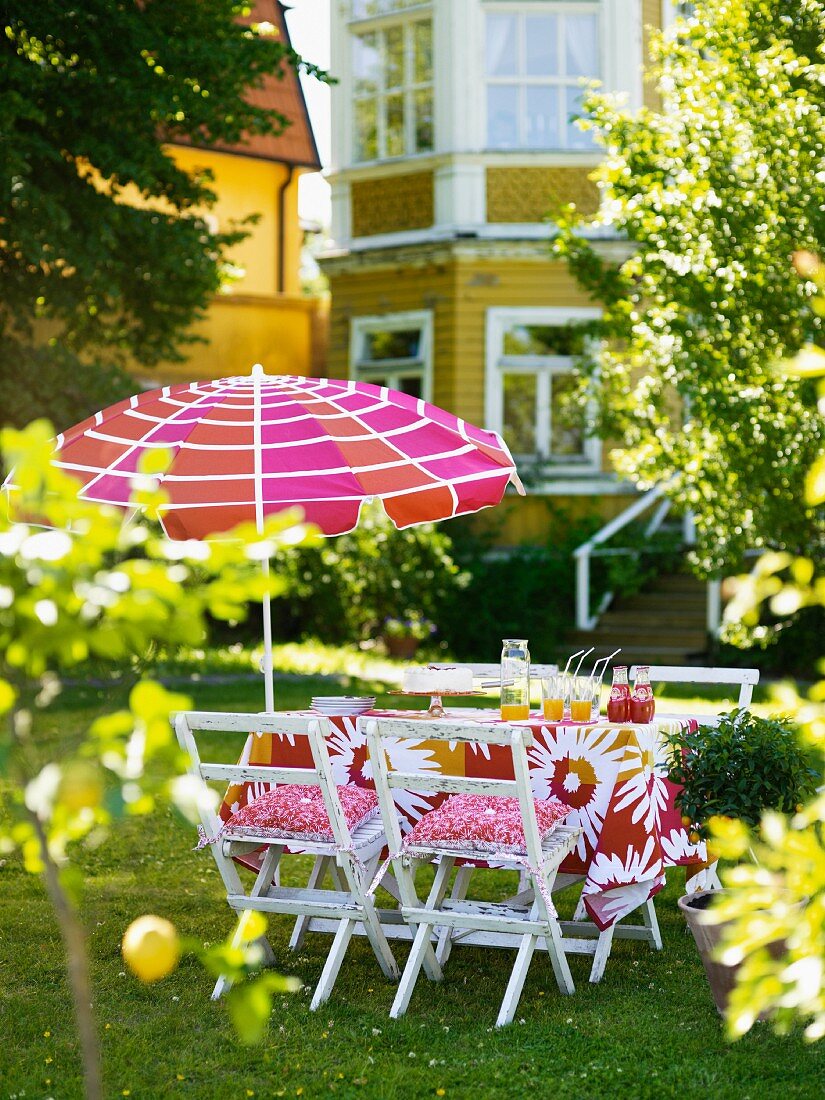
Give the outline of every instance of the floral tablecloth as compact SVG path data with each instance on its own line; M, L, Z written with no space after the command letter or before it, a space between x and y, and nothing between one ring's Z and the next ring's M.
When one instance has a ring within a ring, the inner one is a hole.
M679 788L666 778L663 733L695 723L693 719L656 719L652 724L549 723L536 714L526 722L534 734L534 745L528 751L533 789L537 798L556 796L574 809L566 821L583 829L578 845L561 867L562 872L584 874L583 899L589 915L601 930L630 913L664 887L666 867L686 864L689 890L703 887L704 844L691 842L674 801ZM435 771L477 777L512 778L512 758L508 747L421 740L400 742L388 751L393 768L406 771ZM372 786L372 772L366 745L365 726L369 716L331 718L330 756L336 783ZM313 766L307 739L275 734L250 736L241 761L259 765ZM220 811L223 820L271 787L266 782L229 787ZM444 797L397 790L397 806L411 824ZM498 711L459 708L447 717L489 722L498 720ZM409 718L418 713L410 710L374 713Z

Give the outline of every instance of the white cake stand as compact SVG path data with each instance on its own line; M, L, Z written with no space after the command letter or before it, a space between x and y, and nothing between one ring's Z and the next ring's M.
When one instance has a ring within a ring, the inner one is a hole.
M485 692L476 690L466 691L443 691L437 694L429 692L409 691L398 690L389 694L413 697L429 697L431 701L429 709L424 713L431 718L441 718L445 714L442 698L477 696L485 695Z

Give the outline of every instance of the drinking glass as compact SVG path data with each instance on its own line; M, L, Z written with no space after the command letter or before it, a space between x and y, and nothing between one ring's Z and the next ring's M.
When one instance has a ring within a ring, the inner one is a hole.
M557 674L541 678L542 701L544 718L549 721L558 722L563 719L565 706L563 677Z
M571 719L575 722L587 722L591 720L592 708L595 686L592 678L584 676L574 678L571 692L570 713Z

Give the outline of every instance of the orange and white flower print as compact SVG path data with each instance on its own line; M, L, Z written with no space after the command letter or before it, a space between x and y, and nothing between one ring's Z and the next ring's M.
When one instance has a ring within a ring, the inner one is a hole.
M567 817L567 824L581 827L583 831L577 844L577 854L582 861L595 849L608 810L618 768L624 753L624 745L616 730L607 730L603 728L559 725L552 732L543 727L528 753L531 771L531 783L535 796L542 799L553 796L572 807L573 812Z
M335 783L341 785L352 783L362 787L372 788L374 784L372 764L369 758L366 737L357 727L355 720L347 718L337 720L343 724L343 730L333 725L328 744L332 769ZM439 772L440 766L432 749L426 741L394 740L387 739L385 746L391 769L408 772ZM426 812L432 808L432 798L421 792L397 789L392 792L397 808L410 823L414 823Z
M588 869L587 884L588 895L595 887L603 891L655 879L662 875L663 867L661 851L654 837L649 835L643 848L629 843L623 857L617 852L609 854L602 852L596 854Z
M620 811L632 808L631 820L634 825L641 824L648 834L660 828L662 815L669 805L669 789L665 778L657 773L656 760L658 737L656 727L652 725L636 727L634 736L627 740L617 779L614 809Z
M584 887L583 896L588 912L600 930L604 930L616 921L620 920L641 906L664 885L664 875L652 882L648 880L637 883L631 883L603 891L594 886L591 892L587 893L589 886Z
M686 829L682 827L672 829L668 832L661 832L660 839L666 865L677 865L692 861L698 861L704 858L705 846L703 840L696 843L691 842Z

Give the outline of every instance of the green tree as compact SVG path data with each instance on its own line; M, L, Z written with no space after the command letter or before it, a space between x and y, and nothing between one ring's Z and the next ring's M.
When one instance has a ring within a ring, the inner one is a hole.
M236 0L88 0L72 6L57 0L8 0L3 6L3 36L0 40L0 373L9 388L25 388L24 376L45 364L31 348L46 335L50 349L60 349L55 371L71 372L70 355L112 366L134 358L143 366L180 358L190 324L200 316L221 282L221 258L226 247L244 235L243 226L212 234L203 216L215 199L209 175L191 175L176 165L164 142L184 139L203 145L241 142L244 135L281 131L288 121L276 112L250 104L245 95L269 73L282 73L290 64L317 73L272 33L272 24L241 24L239 17L250 15L250 5Z
M805 274L790 275L790 256L797 249L814 249L825 229L825 86L823 80L825 5L817 0L720 0L696 5L695 16L672 36L654 38L655 76L663 108L630 113L610 97L593 93L586 98L587 121L607 155L597 173L603 204L594 224L629 241L625 260L617 264L604 256L571 208L563 217L556 245L582 286L605 305L598 333L605 338L585 375L589 393L597 397L599 431L623 442L614 454L619 471L644 486L669 479L669 495L697 515L699 568L709 573L737 565L748 546L768 546L804 553L822 538L822 516L803 497L805 475L822 444L823 426L806 379L782 379L773 367L822 328L822 314L812 307L813 283Z
M194 823L204 798L216 805L214 792L190 776L180 776L183 764L169 724L170 711L190 708L187 697L172 693L140 674L156 646L200 645L206 638L209 618L231 621L245 617L249 601L283 590L280 576L266 581L258 563L304 535L306 528L295 531L295 513L286 512L270 518L259 536L253 524L239 525L230 536L199 543L174 543L161 536L153 520L164 497L145 474L137 477L132 502L146 514L142 520L124 526L121 511L78 499L78 483L50 464L54 446L52 425L41 421L20 432L0 431L0 455L14 472L16 514L36 518L38 524L10 523L0 514L0 760L3 777L0 853L19 853L28 872L41 874L60 926L66 952L88 1097L102 1097L99 1050L91 1007L93 1001L84 932L76 906L82 879L78 857L87 842L93 846L120 817L148 813L171 802ZM43 736L39 717L57 699L64 671L81 667L91 657L117 662L134 678L127 707L99 717L88 730L65 729L60 745ZM231 992L228 1006L242 1040L253 1041L265 1027L273 992L295 987L277 975L265 972L250 986L241 980L260 967L262 924L254 913L236 931L237 940L196 952L215 975L225 972L241 983ZM171 930L166 971L174 964L177 952ZM146 981L162 976L163 970L135 970Z
M721 961L741 965L727 1008L727 1034L734 1039L749 1031L760 1014L765 1012L777 1032L787 1033L796 1022L805 1022L805 1037L812 1041L825 1039L825 774L816 795L792 815L765 813L758 828L750 831L743 822L720 818L711 821L714 843L723 856L738 861L751 854L754 862L742 862L721 875L727 890L712 910L717 920L732 922L722 943ZM754 626L765 606L779 616L803 607L825 607L825 581L820 560L774 552L763 555L754 571L738 579L736 593L725 614ZM804 700L789 683L777 688L777 702L787 711L793 710L805 736L822 758L825 751L825 680L817 682ZM825 350L819 344L807 344L786 368L788 376L815 379L820 403L825 403ZM825 455L820 455L806 477L805 496L809 506L825 504ZM796 269L816 283L821 294L817 304L825 304L825 267L811 253L799 252L795 258Z

